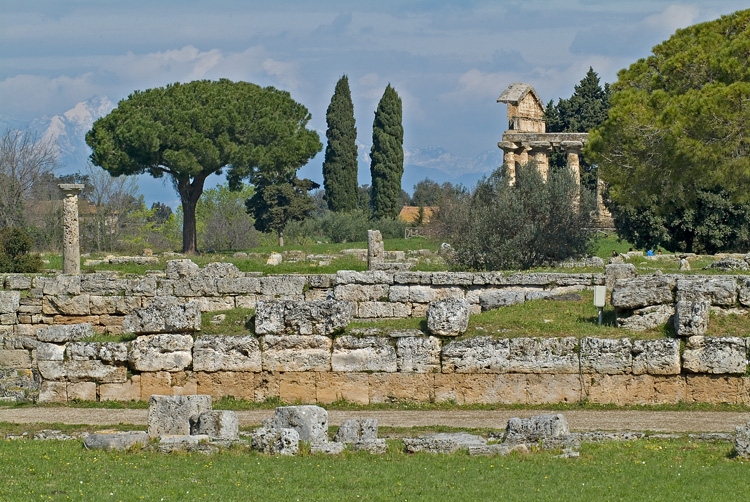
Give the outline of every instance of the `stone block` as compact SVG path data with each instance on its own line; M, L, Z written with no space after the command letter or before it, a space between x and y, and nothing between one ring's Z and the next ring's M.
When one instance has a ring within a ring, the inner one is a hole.
M149 400L148 421L148 434L150 438L154 438L166 435L190 435L190 419L207 411L211 411L212 401L211 397L206 395L178 396L152 395Z
M521 373L579 373L578 341L575 337L553 338L527 338L512 338L509 342L509 349L507 371Z
M688 374L685 376L686 384L686 396L684 401L689 403L730 404L742 404L747 403L747 392L742 377L738 376L733 376L710 374L698 374L696 375Z
M282 333L305 335L329 335L341 330L351 322L354 314L354 306L351 302L332 300L310 302L298 301L258 301L256 308L255 330L257 334L284 334Z
M392 285L389 290L389 296L388 298L390 302L409 302L409 286L403 285Z
M251 335L237 336L229 336L216 335L199 337L195 342L193 350L193 370L205 372L230 371L244 371L259 372L262 368L260 345L257 339Z
M63 361L66 348L66 345L61 345L53 343L38 342L36 346L36 359L39 361Z
M252 449L268 455L295 456L299 450L299 443L300 439L299 434L295 429L282 429L265 427L261 427L254 432L251 437L251 441Z
M134 370L143 372L166 371L179 371L188 367L192 362L193 337L189 335L171 334L158 334L152 335L139 336L132 344L129 356L129 362Z
M391 318L396 317L394 310L396 304L389 302L367 301L365 302L359 302L357 309L357 317L362 319L385 318Z
M490 291L485 291L479 295L479 301L482 311L485 311L511 305L524 303L525 299L525 292L522 290L492 290Z
M432 272L419 272L405 271L403 272L394 272L393 279L394 284L407 284L428 285L432 283Z
M744 374L747 367L747 355L744 338L735 337L715 337L691 336L686 342L683 354L683 369L689 372L696 373L719 374Z
M710 301L706 298L694 300L680 300L675 303L674 325L677 336L682 336L705 335L708 329L710 308Z
M386 439L379 439L375 438L377 439L364 440L348 444L349 451L365 451L371 454L380 455L384 454L387 450L387 444Z
M455 341L444 344L442 354L442 373L504 373L508 371L510 350L510 343L508 339L497 339L490 337L474 337L463 340Z
M320 335L305 336L295 335L285 335L281 336L267 335L261 338L263 371L330 371L331 365L331 350L332 342L330 338Z
M260 294L266 296L279 299L300 300L303 298L305 286L307 283L307 277L303 275L275 275L260 278Z
M239 423L237 415L234 411L222 410L213 410L209 411L205 411L196 416L190 417L190 435L208 435L212 440L213 438L234 440L239 438Z
M125 382L119 383L100 384L99 389L99 397L100 401L137 401L141 400L141 375L133 375L130 379Z
M316 374L312 372L289 372L287 373L281 373L277 375L278 387L278 397L283 402L288 402L312 404L316 402L315 398L316 394Z
M34 280L34 288L42 287L42 291L45 296L77 295L81 294L81 275L67 275L61 274L53 277L36 277Z
M190 301L181 305L175 297L154 297L149 306L135 311L127 315L123 321L122 328L124 333L147 334L196 332L200 330L201 320L199 305Z
M447 299L431 303L430 304L427 311L427 327L429 332L434 335L443 336L457 336L467 330L470 316L470 305L465 299Z
M337 300L344 301L355 302L376 301L388 298L389 292L389 285L383 284L337 284L334 289L334 296Z
M40 403L58 403L67 401L67 386L66 382L42 381L38 401Z
M632 368L633 374L668 375L677 375L681 373L680 356L680 340L671 338L669 339L647 340L634 340L632 350L633 357Z
M257 374L244 371L240 372L227 372L221 371L208 373L204 372L198 372L194 373L196 380L198 393L210 395L216 399L226 396L232 396L238 399L245 399L251 401L255 400L255 394Z
M80 284L81 292L93 295L110 296L115 296L124 295L126 292L127 279L123 279L104 273L95 273L93 274L86 274L81 276Z
M734 442L736 455L741 458L750 458L750 420L743 426L737 426L735 429L735 440Z
M298 406L285 406L276 408L274 417L263 421L263 426L268 428L283 429L292 429L298 432L300 440L316 443L328 442L328 414L326 410L321 407L312 405L300 405Z
M187 299L191 302L197 304L198 308L200 312L214 312L234 309L236 305L234 297L191 297Z
M197 274L200 269L198 265L188 259L181 259L179 260L169 260L166 264L166 275L167 279L175 280L187 278Z
M141 399L144 400L148 399L153 395L172 395L171 374L165 371L159 371L157 372L145 372L140 375L141 391Z
M0 314L5 314L16 313L20 306L20 298L21 296L20 291L0 291Z
M365 418L363 419L348 419L341 424L334 437L333 441L343 443L352 443L362 441L377 439L378 433L378 424L377 419L371 418Z
M738 297L739 302L742 306L746 307L750 307L750 278L741 278L740 283Z
M360 337L345 335L336 338L333 344L333 351L331 357L331 365L332 371L353 372L368 371L397 372L397 361L395 347L389 338L368 336Z
M349 284L368 284L373 285L377 284L384 285L388 285L393 284L393 274L382 270L358 272L347 270L339 270L336 275L336 285Z
M441 344L439 339L435 337L408 336L397 338L396 343L397 365L398 371L402 373L436 373L441 371L440 360Z
M125 451L137 446L144 447L148 445L149 437L147 433L143 431L129 431L125 432L119 431L99 431L101 432L91 433L84 438L84 446L90 450L108 450Z
M324 443L319 443L311 445L310 452L312 454L334 455L338 455L342 453L346 450L347 445L345 443L337 442L328 442Z
M434 402L434 382L435 374L425 373L373 373L368 375L369 387L369 403L430 402Z
M157 283L157 277L142 277L140 278L126 280L126 297L153 297L157 295L158 288ZM162 295L168 292L169 296L173 294L173 288L169 287L165 287L162 291ZM168 283L172 281L164 281Z
M670 322L674 314L674 307L671 303L670 304L655 305L635 310L631 312L616 311L618 327L635 331L643 331L655 328L663 324Z
M633 362L632 349L632 342L629 338L613 339L605 339L589 337L585 337L581 339L580 352L580 360L581 372L586 373L599 373L614 374L631 373Z
M370 400L369 395L369 375L365 373L335 372L323 372L317 374L316 399L317 403L330 403L342 400L358 404L369 404Z
M244 295L254 295L260 293L260 279L256 277L236 277L234 278L223 278L216 281L218 294Z
M8 275L5 279L5 289L10 290L27 290L31 289L32 285L32 281L31 277L19 274L17 275ZM0 285L2 284L0 281Z
M677 292L676 301L681 301L694 302L704 300L708 301L711 305L723 307L735 307L738 296L738 289L737 279L732 276L724 277L716 276L714 277L686 277L677 279Z
M54 380L59 381L64 380L75 382L90 380L95 380L102 383L108 383L123 382L127 379L125 366L115 366L109 365L97 360L88 360L86 361L38 361L38 369L42 377L46 380Z
M62 343L72 341L77 341L94 335L92 324L88 323L82 323L78 324L56 325L37 329L36 337L39 341L44 342Z
M561 414L545 414L526 418L512 418L508 421L504 443L534 443L542 440L554 438L562 438L569 435L570 431L567 419Z
M655 305L674 303L674 291L676 287L676 278L662 275L651 275L649 276L641 276L631 279L621 279L615 282L611 297L611 302L615 309L623 309L632 310Z
M123 363L128 361L128 344L121 342L71 342L66 345L65 350L67 359L74 361L93 360L98 360L110 363Z
M77 383L69 383L67 387L67 396L68 400L74 400L97 401L97 384L94 382L79 382Z
M0 350L0 368L25 369L32 369L32 361L30 352L27 350L19 349L17 350Z
M605 266L605 287L611 292L617 279L632 279L638 276L635 266L629 263L613 263Z
M463 432L458 433L440 433L420 436L416 438L404 438L403 442L408 453L416 453L421 452L437 454L448 454L460 451L468 451L469 447L483 446L487 444L487 440L478 435L474 435Z
M65 296L49 295L44 297L43 302L43 313L49 315L54 315L85 316L90 315L89 294L84 295L70 296Z

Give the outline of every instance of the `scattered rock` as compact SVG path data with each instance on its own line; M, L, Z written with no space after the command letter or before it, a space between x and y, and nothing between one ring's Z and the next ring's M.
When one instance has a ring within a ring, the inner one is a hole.
M98 432L89 434L84 440L83 444L88 449L116 450L121 451L127 450L136 445L145 446L149 443L149 437L147 433L143 431L131 431L127 432L117 431L100 431Z
M425 452L430 453L452 453L461 450L467 450L471 447L482 446L486 446L487 440L479 436L466 433L437 433L439 434L424 435L417 438L404 438L403 440L407 453Z
M270 428L265 426L256 430L252 435L251 443L253 449L269 455L274 455L293 456L298 454L300 437L298 432L294 429L286 428Z
M378 433L378 426L377 419L349 419L342 423L334 437L334 442L347 443L353 443L377 439Z
M212 396L204 395L176 396L152 395L149 402L148 419L148 435L152 438L168 435L190 435L190 418L211 410L212 406Z
M264 420L263 427L270 429L292 429L297 432L299 440L308 441L312 443L320 443L327 442L328 438L328 413L324 408L313 405L300 405L296 406L277 407L273 418Z

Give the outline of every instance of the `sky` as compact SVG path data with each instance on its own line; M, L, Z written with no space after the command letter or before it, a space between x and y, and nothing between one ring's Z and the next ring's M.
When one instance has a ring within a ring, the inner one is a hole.
M325 140L325 113L338 78L348 75L355 111L360 147L365 154L371 146L373 112L387 84L391 84L403 100L404 150L439 147L459 158L473 158L495 148L506 125L506 108L495 100L509 84L522 81L533 86L545 102L569 97L590 66L599 74L602 82L615 82L619 70L650 54L650 49L682 28L748 7L747 0L664 1L660 0L466 0L364 1L351 0L210 0L0 0L0 120L20 125L66 112L80 102L103 96L115 103L134 92L179 81L226 78L285 89L313 115L309 125ZM301 173L321 180L322 151ZM360 169L360 181L369 176Z

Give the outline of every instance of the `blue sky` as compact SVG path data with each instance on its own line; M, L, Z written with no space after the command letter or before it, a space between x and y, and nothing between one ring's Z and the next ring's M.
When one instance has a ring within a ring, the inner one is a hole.
M116 102L136 89L147 89L178 81L225 78L284 88L313 114L310 126L325 135L325 112L336 82L343 73L349 75L360 144L369 151L373 113L387 83L393 85L404 101L405 149L439 146L459 157L473 157L496 146L506 123L506 108L495 100L511 82L525 82L534 86L544 101L569 96L590 65L606 83L616 80L618 70L649 54L651 48L681 28L747 7L747 0L689 1L634 0L596 1L590 0L462 1L317 1L161 0L0 0L0 118L20 123L65 112L77 103L102 95ZM319 171L322 152L310 166Z

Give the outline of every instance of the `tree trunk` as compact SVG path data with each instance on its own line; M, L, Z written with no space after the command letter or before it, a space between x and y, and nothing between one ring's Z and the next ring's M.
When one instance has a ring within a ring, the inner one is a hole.
M283 230L279 229L281 230L278 230L278 237L279 247L283 247L284 245Z
M197 202L202 194L205 180L205 176L194 178L192 183L187 179L181 179L177 180L178 193L180 194L183 211L183 241L182 252L186 254L193 254L197 252L196 210Z

